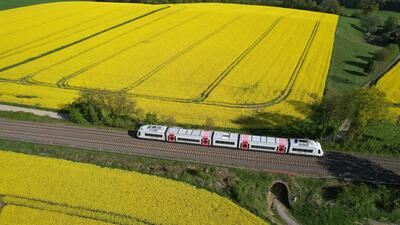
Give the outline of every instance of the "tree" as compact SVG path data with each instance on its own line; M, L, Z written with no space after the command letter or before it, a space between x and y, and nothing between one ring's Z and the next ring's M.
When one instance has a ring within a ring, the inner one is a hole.
M376 121L384 120L388 114L388 106L386 102L385 95L384 93L375 88L366 89L361 88L346 93L341 97L338 103L338 107L336 113L339 118L343 118L345 117L349 119L351 124L348 132L346 136L347 140L351 142L354 139L362 137L365 133L367 127L371 122Z
M136 102L131 98L123 94L113 94L98 92L88 92L84 93L70 105L66 108L70 114L70 119L75 122L80 123L88 123L118 127L130 127L136 124L141 113L141 110L136 107Z
M398 18L393 16L389 16L386 20L384 24L384 31L387 32L392 32L396 31L397 28L399 23L399 19Z
M380 1L374 0L360 0L358 7L362 10L364 15L370 15L372 12L380 10L379 9L379 5Z
M321 10L325 12L331 13L335 13L335 14L339 13L340 7L340 5L338 1L336 0L323 0L321 4L320 5Z
M327 135L332 135L332 140L335 140L341 124L346 117L338 112L339 108L338 108L340 96L336 93L332 92L328 92L324 97L320 103L314 106L314 110L313 119L315 123L319 125L319 138L321 139Z
M158 124L160 123L160 119L159 119L157 114L153 112L148 112L150 113L146 113L146 114L143 121L144 124L148 124L153 125Z
M368 15L362 18L360 23L361 26L366 32L371 33L375 33L378 29L379 27L382 23L382 21L380 17L376 15Z

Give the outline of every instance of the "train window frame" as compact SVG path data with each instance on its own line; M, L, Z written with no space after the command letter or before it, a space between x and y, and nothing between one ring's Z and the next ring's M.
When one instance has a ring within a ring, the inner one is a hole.
M271 150L275 151L278 149L275 147L266 146L256 145L250 145L250 148L257 148L261 150L261 149L264 150Z
M218 144L223 144L230 145L234 146L236 143L235 142L227 141L215 140L215 143Z
M144 133L144 136L148 137L152 137L163 138L163 135L161 134L156 134L148 133Z
M175 139L178 141L185 141L195 143L201 143L201 140L194 139L190 138L178 137Z
M299 152L309 153L313 153L314 151L315 150L307 149L293 148L292 147L292 151Z

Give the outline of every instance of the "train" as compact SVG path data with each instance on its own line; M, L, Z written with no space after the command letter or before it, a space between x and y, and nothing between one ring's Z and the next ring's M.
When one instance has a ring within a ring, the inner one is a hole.
M199 145L207 147L208 146L230 148L248 151L255 151L282 154L287 154L309 156L316 156L321 157L324 153L320 143L313 140L301 138L282 138L263 136L227 132L196 129L187 129L179 127L171 127L160 125L141 125L137 132L137 137L141 139L145 139L162 141L174 143L181 143Z

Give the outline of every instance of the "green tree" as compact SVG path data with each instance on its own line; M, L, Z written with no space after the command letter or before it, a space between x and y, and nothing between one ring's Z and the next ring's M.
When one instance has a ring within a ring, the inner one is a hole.
M136 107L136 102L131 98L123 94L112 94L97 92L88 92L80 94L82 95L66 108L69 111L71 120L78 123L90 123L98 125L102 125L118 127L129 127L135 125L141 114L141 110Z
M398 17L392 16L390 16L385 20L384 27L385 32L392 32L396 31L397 27L398 27L399 21Z
M360 24L363 29L367 32L370 33L375 33L378 29L379 27L382 23L382 21L380 17L376 15L366 15L366 16L362 18Z
M152 112L149 112L148 114L147 112L143 120L143 124L155 125L160 123L161 121L156 113Z
M369 124L374 121L380 121L386 119L388 112L388 105L386 102L384 93L375 88L365 89L366 88L361 88L345 93L340 99L336 111L337 115L336 116L340 118L348 118L350 121L350 127L347 136L346 135L347 140L351 142L353 139L362 137L363 134L365 134L366 129Z
M340 5L338 1L336 0L323 0L319 6L321 10L325 12L338 14L340 10Z
M314 112L313 119L316 124L318 124L319 130L319 138L321 139L328 135L332 135L334 141L339 130L341 123L345 118L344 114L338 113L340 101L340 96L336 93L332 92L328 92L324 97L320 103L314 106Z
M368 15L375 11L378 11L379 9L379 7L380 1L374 0L361 0L358 5L358 7L362 10L364 15Z

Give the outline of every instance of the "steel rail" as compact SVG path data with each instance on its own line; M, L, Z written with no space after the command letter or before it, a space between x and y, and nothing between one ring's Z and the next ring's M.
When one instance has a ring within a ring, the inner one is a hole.
M2 138L63 146L70 146L99 151L103 151L171 159L175 160L243 168L265 171L276 171L283 173L311 176L348 178L356 180L377 181L400 184L400 159L384 157L365 156L327 151L324 157L308 157L292 155L283 155L234 149L211 147L143 140L132 137L127 131L118 131L107 129L84 128L75 126L19 121L13 121L0 119L0 137Z

